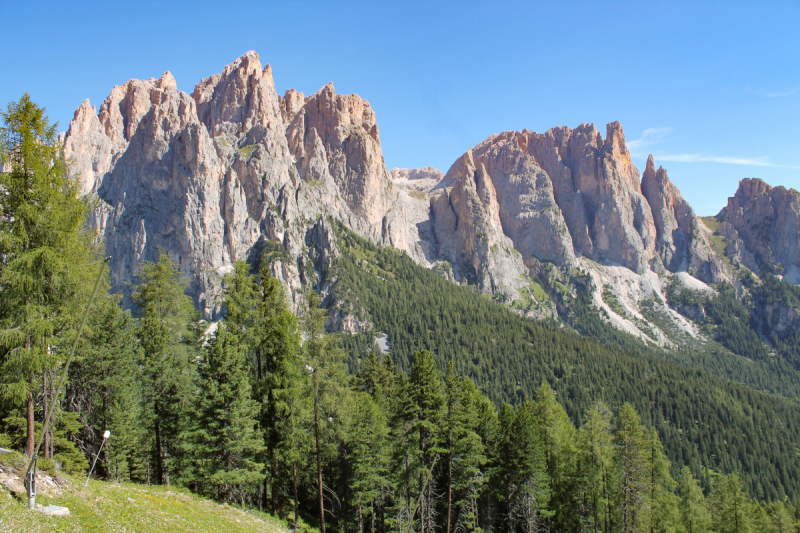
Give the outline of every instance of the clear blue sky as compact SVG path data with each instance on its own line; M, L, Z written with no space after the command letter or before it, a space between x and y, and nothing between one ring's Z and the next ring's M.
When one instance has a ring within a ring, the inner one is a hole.
M293 87L309 95L331 80L340 94L354 92L369 100L377 112L386 165L406 167L434 166L446 171L456 157L494 132L527 128L540 132L554 126L595 122L604 133L607 121L620 120L639 170L652 152L700 215L715 214L726 202L742 177L759 177L771 184L800 189L800 2L473 2L218 2L1 2L0 104L4 105L27 90L65 130L76 107L87 97L98 107L113 86L132 78L150 78L170 69L182 90L190 92L199 80L217 72L247 50L257 50L264 64L271 63L279 93Z

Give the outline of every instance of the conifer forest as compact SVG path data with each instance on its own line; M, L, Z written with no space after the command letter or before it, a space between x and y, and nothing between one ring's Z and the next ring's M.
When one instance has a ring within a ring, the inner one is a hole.
M141 267L136 281L125 290L112 293L109 273L104 272L62 392L55 389L103 262L103 244L86 222L93 200L82 195L45 111L26 94L3 111L0 216L0 446L31 456L48 408L54 411L54 425L43 437L38 468L85 475L107 429L112 435L100 454L94 476L109 481L180 486L217 501L269 512L289 525L326 532L377 533L800 532L800 360L797 333L772 340L781 357L771 357L750 315L752 302L740 302L731 286L720 285L715 299L688 291L667 295L677 305L701 307L716 327L716 343L705 350L655 348L609 326L591 306L586 292L563 296L569 327L525 317L502 303L415 264L406 254L371 243L331 219L339 251L294 305L269 266L285 257L280 243L269 243L251 262L237 261L222 280L224 317L218 322L203 321L185 290L188 282L166 252ZM753 292L757 300L800 302L798 288L769 275ZM351 334L325 329L334 309L353 308L374 330ZM375 343L376 330L391 340L387 350Z

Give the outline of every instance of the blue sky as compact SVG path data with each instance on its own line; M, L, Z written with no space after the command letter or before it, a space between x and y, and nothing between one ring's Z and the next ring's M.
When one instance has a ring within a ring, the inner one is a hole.
M603 133L607 121L620 120L639 170L651 152L700 215L716 214L744 177L760 177L770 184L800 188L800 2L456 2L191 2L1 2L0 104L4 105L27 90L65 130L74 111L85 97L98 106L114 86L132 78L158 77L166 69L173 73L180 89L190 92L200 79L216 73L250 48L259 52L262 62L271 64L279 93L293 87L309 95L331 80L339 93L356 93L369 100L377 112L386 165L403 167L436 166L444 171L463 152L495 132L527 128L540 132L554 126L594 122Z

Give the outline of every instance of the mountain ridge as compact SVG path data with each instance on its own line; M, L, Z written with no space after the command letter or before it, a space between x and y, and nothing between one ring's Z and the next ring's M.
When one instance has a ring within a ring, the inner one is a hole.
M216 74L200 81L190 95L179 90L169 71L157 79L129 81L113 89L98 111L86 100L78 107L63 144L81 177L82 191L101 200L90 220L107 243L114 286L119 290L134 279L142 261L154 259L160 249L167 253L190 279L189 292L207 320L221 316L219 289L222 276L236 259L256 260L269 243L280 243L289 259L272 263L273 273L286 285L294 302L301 288L310 285L328 293L317 272L320 257L335 252L318 244L320 218L331 216L375 243L405 251L419 264L510 304L533 298L527 312L532 316L558 318L556 306L545 298L532 297L538 278L556 276L568 288L576 268L594 279L594 304L618 328L663 346L671 343L662 328L637 310L652 299L677 327L686 329L685 319L667 305L664 287L675 281L688 288L738 280L741 265L757 275L770 271L800 281L800 258L796 227L800 227L798 192L746 179L718 216L720 228L708 229L651 156L641 177L630 157L621 123L608 123L605 138L593 124L552 128L541 134L525 130L495 134L463 153L444 174L434 169L388 169L384 163L377 118L369 102L356 95L338 95L330 82L309 97L292 89L277 95L270 65L262 68L258 54L251 50ZM790 220L766 246L755 228L764 221L776 228L778 218ZM622 303L621 308L608 304L609 293Z

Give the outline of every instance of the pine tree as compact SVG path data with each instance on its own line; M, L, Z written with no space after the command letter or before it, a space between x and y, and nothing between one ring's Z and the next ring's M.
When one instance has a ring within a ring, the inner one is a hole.
M79 189L77 180L71 177L56 136L57 124L51 125L42 108L36 105L26 92L19 101L11 103L2 115L4 125L0 130L0 165L11 167L9 172L0 172L0 188L3 192L0 217L0 379L3 397L15 405L26 404L26 454L32 454L34 445L36 398L40 385L43 393L43 412L57 399L48 394L55 374L73 334L70 329L75 326L83 306L88 300L91 289L86 280L95 278L100 263L91 264L95 257L91 237L84 224L89 205L78 197Z
M139 311L137 334L142 350L142 377L144 425L153 456L155 484L170 484L170 473L179 460L181 434L187 429L189 407L193 405L193 382L196 374L195 363L197 336L192 324L197 315L191 301L184 293L185 282L174 264L166 254L161 253L156 263L143 262L139 277L141 282L133 288L132 298Z
M681 523L686 533L705 533L711 531L711 517L708 510L704 494L698 482L693 476L689 467L684 466L681 472L679 487L680 502L679 506Z
M196 445L194 449L201 483L214 487L215 495L223 500L232 501L238 500L244 505L246 496L252 494L264 476L264 465L256 460L257 455L264 447L263 441L257 429L257 418L260 408L259 403L251 398L251 389L245 355L239 348L235 335L229 334L224 323L219 326L215 337L207 351L206 360L199 367L200 382L199 409L197 417L197 429L193 434Z

